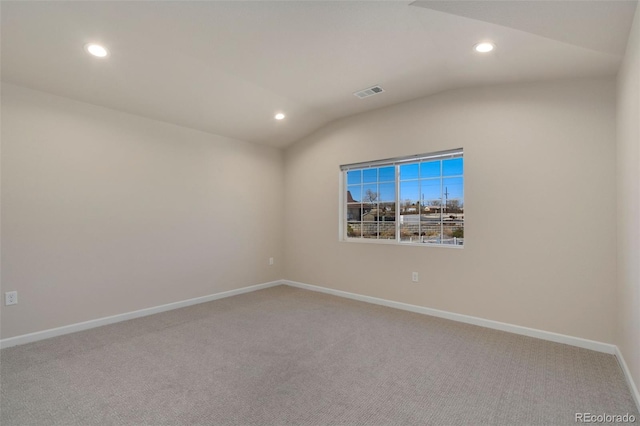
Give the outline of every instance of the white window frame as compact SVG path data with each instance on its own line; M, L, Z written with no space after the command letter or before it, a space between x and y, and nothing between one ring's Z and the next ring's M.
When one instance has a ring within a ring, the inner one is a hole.
M402 245L423 246L430 247L442 247L460 249L464 249L464 238L457 244L415 242L402 241L400 234L401 228L400 223L401 194L400 193L400 166L409 163L418 163L430 160L443 160L457 158L464 158L463 148L458 148L450 150L371 161L341 165L339 181L340 188L339 213L339 240L345 242ZM357 237L349 237L347 229L349 223L347 217L347 191L347 172L351 170L361 170L369 168L376 168L394 166L395 174L395 204L396 208L395 227L395 239L381 239ZM441 219L440 224L442 237L443 222ZM464 169L462 175L464 189ZM441 174L440 179L446 178Z

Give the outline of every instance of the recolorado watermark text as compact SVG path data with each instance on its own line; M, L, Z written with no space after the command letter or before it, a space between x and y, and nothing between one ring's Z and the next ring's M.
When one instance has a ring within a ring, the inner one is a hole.
M609 414L605 413L601 414L589 413L575 413L575 422L578 423L635 423L636 419L635 415L627 413L625 414Z

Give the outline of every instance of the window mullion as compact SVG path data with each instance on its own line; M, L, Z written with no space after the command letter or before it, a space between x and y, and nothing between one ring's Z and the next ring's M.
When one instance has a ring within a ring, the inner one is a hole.
M400 167L397 163L395 166L395 189L396 187L395 196L396 205L395 208L396 214L395 221L396 243L401 243L400 234L400 171Z
M443 165L441 160L440 163L440 184L441 182L440 189L440 232L440 244L443 244L444 236L443 213L445 207L444 203L447 203L443 198L444 190L443 186L444 184L443 169Z

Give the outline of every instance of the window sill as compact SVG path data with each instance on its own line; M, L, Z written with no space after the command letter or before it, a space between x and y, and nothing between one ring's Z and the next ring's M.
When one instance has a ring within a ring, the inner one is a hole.
M371 244L386 245L407 246L430 247L442 248L455 249L464 249L464 245L442 244L422 243L402 242L398 242L394 240L365 239L353 238L343 238L339 240L340 242L360 244Z

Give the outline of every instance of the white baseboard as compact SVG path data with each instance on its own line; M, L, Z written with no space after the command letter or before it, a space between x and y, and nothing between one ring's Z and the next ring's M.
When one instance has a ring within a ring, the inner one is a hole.
M615 355L621 368L623 371L629 388L633 398L639 411L640 411L640 393L634 381L630 371L626 363L622 354L617 346L616 347Z
M609 354L616 354L617 349L616 345L555 333L531 328L450 312L414 305L368 296L287 280L281 282L290 286L333 295L365 302L432 316L484 327L532 337L554 342L566 344Z
M55 328L27 334L4 339L0 339L0 348L5 348L37 341L106 325L128 320L176 309L220 299L267 288L283 284L284 283L280 280L254 285L232 290L157 306L125 313Z

